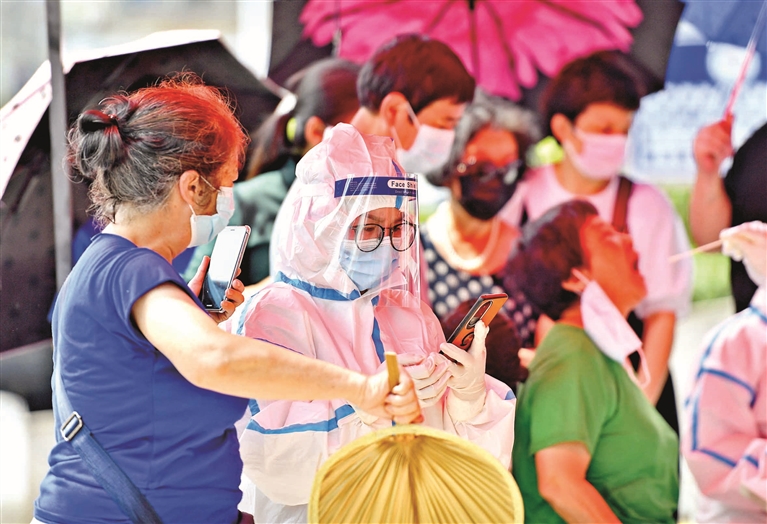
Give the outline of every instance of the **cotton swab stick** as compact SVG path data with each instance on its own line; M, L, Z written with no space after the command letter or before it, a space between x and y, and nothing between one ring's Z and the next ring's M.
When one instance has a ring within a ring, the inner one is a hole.
M385 358L389 379L389 386L390 392L399 382L399 369L396 354L392 352L385 352Z
M693 249L680 253L674 255L668 258L668 262L673 263L678 261L692 256L698 253L706 252L711 251L721 246L724 241L720 239L715 241L705 244Z

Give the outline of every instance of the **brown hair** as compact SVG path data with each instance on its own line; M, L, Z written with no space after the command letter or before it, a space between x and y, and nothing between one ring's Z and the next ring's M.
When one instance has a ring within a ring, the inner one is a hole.
M362 66L357 83L357 93L360 105L374 112L378 111L384 98L390 93L399 92L408 100L416 114L433 102L445 98L451 99L458 103L470 102L474 97L475 80L468 72L458 56L444 43L417 34L404 34L396 37L376 50L375 54Z
M550 135L550 121L555 114L562 114L572 122L592 103L611 103L632 111L638 109L642 94L637 71L623 54L617 51L601 51L568 63L547 86L541 98L541 111L547 131Z
M141 213L154 210L163 204L180 175L189 170L195 170L215 187L219 186L216 174L235 154L242 163L248 138L233 114L229 99L218 89L203 84L200 78L191 73L183 73L167 79L155 86L141 89L132 93L117 94L104 99L96 109L83 112L68 133L68 161L73 177L91 181L90 194L92 202L91 211L100 225L114 221L118 209L124 204Z
M519 289L541 311L554 320L558 320L563 312L579 298L576 294L563 288L562 283L570 278L572 268L583 266L586 262L581 242L580 230L589 218L598 214L592 203L581 200L570 200L551 209L534 221L527 223L504 271L503 287L508 290Z

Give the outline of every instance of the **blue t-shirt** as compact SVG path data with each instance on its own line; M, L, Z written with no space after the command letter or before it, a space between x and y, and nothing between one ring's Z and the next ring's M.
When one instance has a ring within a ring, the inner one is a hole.
M163 354L152 346L136 328L131 319L131 310L137 299L163 283L174 282L202 306L172 266L154 251L137 247L125 238L109 234L96 236L67 279L56 302L53 319L54 350L60 352L61 374L72 407L82 415L95 437L147 498L165 523L217 522L237 522L240 495L239 484L242 466L234 424L246 410L247 400L198 388L186 380ZM129 522L118 506L94 479L72 446L63 440L56 430L57 442L49 456L50 469L41 486L40 495L35 504L35 517L42 522ZM56 428L61 424L61 414L55 413Z

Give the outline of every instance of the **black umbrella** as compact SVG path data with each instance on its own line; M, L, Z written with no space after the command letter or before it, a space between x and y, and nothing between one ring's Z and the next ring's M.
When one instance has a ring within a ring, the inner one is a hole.
M51 142L49 132L51 93L50 69L44 65L27 85L2 110L3 140L9 143L0 144L3 157L0 185L2 196L0 204L0 323L3 327L3 336L0 340L0 352L51 337L46 315L56 290L55 255L54 225L73 220L68 211L54 213L54 195L61 190L53 188L51 173ZM141 41L100 51L79 59L66 70L66 119L71 123L81 111L96 104L107 95L120 90L131 90L149 85L173 72L186 71L197 73L208 84L227 89L236 102L236 114L248 130L254 130L276 107L279 97L259 80L232 55L222 42L218 31L184 31L157 34ZM83 186L73 186L74 229L84 221L87 200ZM61 148L66 126L55 125L56 146Z

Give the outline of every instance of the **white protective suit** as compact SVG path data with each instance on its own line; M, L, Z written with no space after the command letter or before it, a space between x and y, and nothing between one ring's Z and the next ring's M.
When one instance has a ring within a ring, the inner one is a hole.
M384 350L404 354L427 355L437 351L445 339L436 316L403 281L417 287L418 257L399 262L400 269L380 285L362 295L338 261L342 242L356 216L379 208L401 207L402 197L381 195L367 196L337 196L339 184L353 177L403 177L395 160L395 149L391 138L363 135L350 125L339 124L299 162L295 181L274 227L280 243L275 248L276 280L250 299L224 326L229 331L272 343L300 353L370 375L381 369ZM240 439L244 469L242 486L245 496L239 509L253 513L257 522L306 522L306 507L315 473L326 458L346 443L392 423L357 411L343 400L299 402L254 399L250 404L250 417ZM487 393L482 411L465 421L453 421L445 403L446 392L437 404L423 409L425 424L465 438L485 448L506 467L510 467L516 399L508 386L485 375ZM409 250L418 251L417 241Z
M722 252L737 260L743 260L749 275L759 286L748 308L722 322L708 334L702 348L702 355L691 393L685 405L682 431L681 450L700 489L695 516L697 522L726 523L767 522L767 225L760 222L750 222L722 231L720 236L724 241Z

